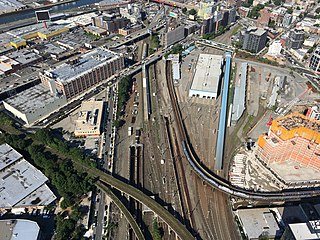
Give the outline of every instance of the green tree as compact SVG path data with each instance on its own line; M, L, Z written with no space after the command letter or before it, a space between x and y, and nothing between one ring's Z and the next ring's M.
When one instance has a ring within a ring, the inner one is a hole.
M192 15L196 15L197 13L198 12L194 9L190 9L192 10L189 10L189 14Z
M314 11L318 14L320 13L320 7L319 7Z
M182 11L183 14L186 14L188 10L186 9L188 8L183 8Z
M162 239L158 223L156 219L154 217L152 227L152 234L153 240L160 240Z
M293 13L293 9L292 8L288 8L287 11L288 14L292 14Z

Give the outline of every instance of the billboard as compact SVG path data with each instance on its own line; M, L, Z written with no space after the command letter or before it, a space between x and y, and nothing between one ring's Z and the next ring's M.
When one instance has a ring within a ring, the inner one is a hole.
M49 10L43 10L39 11L35 11L35 14L38 22L46 21L50 20L50 17Z

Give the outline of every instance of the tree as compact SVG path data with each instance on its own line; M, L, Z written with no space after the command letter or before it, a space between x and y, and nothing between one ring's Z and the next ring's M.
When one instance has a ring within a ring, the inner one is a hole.
M273 0L273 2L276 6L280 6L282 2L281 0Z
M183 8L182 11L183 14L186 14L188 10L186 9L188 8Z
M315 11L318 15L320 13L320 7L316 9Z
M161 235L158 223L156 219L153 220L152 231L152 236L154 240L159 240L163 239L161 237Z
M292 8L288 8L287 11L288 14L292 14L293 13L293 9Z
M190 9L192 10L189 10L189 14L192 15L196 15L197 13L198 12L194 9Z

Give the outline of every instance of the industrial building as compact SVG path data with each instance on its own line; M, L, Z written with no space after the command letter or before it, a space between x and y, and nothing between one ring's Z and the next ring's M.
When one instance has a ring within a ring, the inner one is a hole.
M233 99L232 110L232 124L237 124L235 123L239 120L243 113L246 107L245 101L246 99L246 88L247 74L248 64L246 63L242 63L241 66L241 75L237 80L235 83L234 95Z
M258 140L257 155L259 159L263 161L268 165L272 163L281 163L290 160L295 162L299 165L312 168L320 171L320 125L319 121L311 119L299 113L294 113L289 115L273 120L271 125L267 134L260 136Z
M17 118L23 120L28 126L35 122L45 117L67 103L65 96L51 93L49 89L44 86L39 84L8 98L3 101L4 108L12 114Z
M176 81L180 79L181 78L180 69L180 58L179 54L170 54L167 59L167 60L171 61L172 65L172 72L173 80L177 80Z
M189 91L189 97L195 97L215 99L217 98L221 81L222 73L221 75L223 64L223 57L220 55L200 54L198 58L194 76L191 87Z
M5 220L0 220L0 239L3 240L40 240L41 238L41 234L39 225L35 222L30 220L22 219L7 219Z
M87 101L83 101L81 107L78 118L75 122L75 128L74 135L77 137L98 136L101 134L101 121L103 113L103 101L97 101L93 99Z
M320 49L318 46L312 55L310 59L309 67L313 70L317 72L320 72Z
M25 208L42 208L48 205L54 201L56 197L45 183L47 182L48 178L41 172L24 159L22 155L15 150L9 145L7 143L0 145L0 195L0 212L5 212L13 209L21 209L25 212Z
M98 48L70 61L59 65L55 69L46 70L39 74L41 80L44 85L49 87L52 93L57 93L65 96L69 100L78 96L92 87L118 73L124 68L124 60L123 56L102 48Z
M245 31L241 31L240 40L242 43L242 49L250 51L257 53L262 50L265 46L267 38L267 33L265 30L254 27L250 27Z
M62 33L69 31L69 28L68 28L63 25L54 24L49 22L48 22L45 27L43 23L39 23L30 25L23 27L11 30L7 33L13 37L14 37L16 41L20 39L25 40L35 38L48 39L52 37L56 36ZM20 46L14 46L17 48Z
M299 29L295 28L295 29L290 30L289 35L286 41L286 47L289 49L300 49L302 47L304 40L304 36L305 34L303 29Z
M15 0L3 0L1 1L0 2L0 14L7 13L11 12L16 11L22 10L27 8L27 6L19 1Z
M308 107L308 110L306 116L312 119L319 120L320 120L320 107L319 105L315 105L317 106Z

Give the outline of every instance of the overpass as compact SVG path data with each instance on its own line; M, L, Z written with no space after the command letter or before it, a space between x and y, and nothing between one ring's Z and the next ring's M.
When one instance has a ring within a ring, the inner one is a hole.
M187 229L184 225L175 218L167 209L162 206L152 198L133 186L132 186L125 182L118 179L111 175L105 173L98 169L86 166L82 163L73 161L75 165L83 170L91 176L99 179L97 184L101 187L103 187L99 181L105 184L107 184L133 198L146 206L150 209L164 221L182 240L194 240L195 238ZM104 191L107 189L103 189Z
M152 0L150 1L155 2L161 4L168 5L174 7L182 8L193 9L198 9L198 6L182 3L177 1L169 0Z
M229 45L228 45L210 40L201 39L197 41L196 40L196 44L198 44L206 46L215 48L220 50L227 51L232 53L235 49L235 48Z

